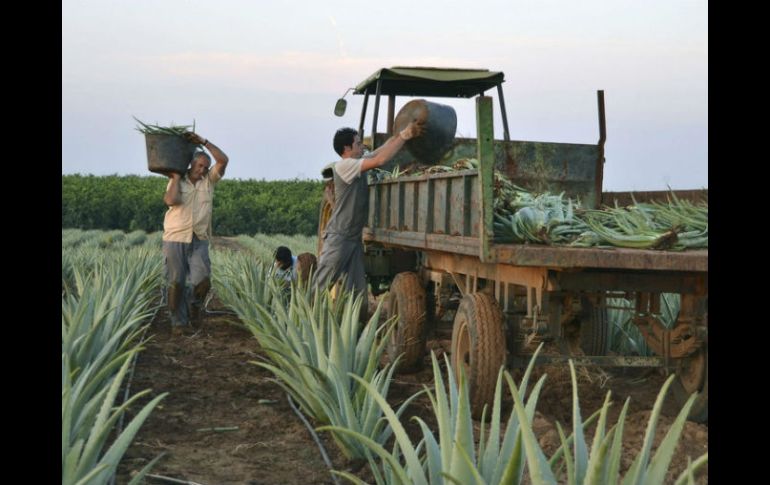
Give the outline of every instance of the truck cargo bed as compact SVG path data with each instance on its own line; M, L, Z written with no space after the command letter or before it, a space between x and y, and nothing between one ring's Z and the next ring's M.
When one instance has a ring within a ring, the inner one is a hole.
M404 177L370 183L369 218L364 233L364 241L417 250L430 250L479 257L482 248L480 235L483 228L480 212L481 197L477 170L462 171ZM708 272L708 250L669 251L616 248L580 248L550 245L526 244L490 244L489 258L485 262L523 266L533 266L553 268L582 268L703 272Z

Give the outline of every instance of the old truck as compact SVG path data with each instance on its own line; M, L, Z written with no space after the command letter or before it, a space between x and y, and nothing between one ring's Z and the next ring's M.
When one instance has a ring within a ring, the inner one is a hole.
M500 170L519 186L577 197L590 209L606 204L630 202L629 194L601 192L606 134L603 91L597 91L599 136L596 144L557 143L510 140L503 93L504 72L484 70L395 67L380 69L353 89L354 94L364 96L358 127L361 137L368 136L376 149L392 134L397 97L475 98L477 138L455 138L439 163L449 165L461 158L477 158L480 168L369 181L368 224L364 231L366 271L373 293L387 292L387 311L399 320L388 346L389 355L403 355L401 369L407 370L423 361L427 334L449 337L448 316L455 315L451 324L451 361L457 376L462 366L469 380L472 406L476 415L492 397L499 366L525 367L539 342L549 342L555 351L539 356L537 363L565 363L569 357L578 365L660 367L676 374L674 394L682 401L694 392L700 393L690 419L708 420L708 249L681 251L581 248L528 244L496 244L493 229L493 170ZM631 301L634 322L654 356L608 356L608 301ZM679 294L681 303L678 317L671 328L661 324L661 297L665 293ZM320 212L319 235L323 233L334 203L332 183L327 184ZM504 139L495 139L493 131L493 99L484 93L496 90ZM407 166L413 160L408 150L401 150L389 165ZM669 192L635 192L636 201L664 198ZM384 133L377 131L382 98L388 100ZM679 198L707 198L707 191L676 191ZM364 129L371 97L374 105L370 134ZM338 116L345 112L344 100L334 108ZM332 173L328 166L322 173L328 182Z

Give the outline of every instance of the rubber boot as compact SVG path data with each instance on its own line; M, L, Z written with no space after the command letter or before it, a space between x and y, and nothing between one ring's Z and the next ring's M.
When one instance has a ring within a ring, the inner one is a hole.
M182 328L187 325L187 315L184 295L185 287L183 284L171 283L168 289L168 308L171 321L172 330L176 327Z
M192 293L191 312L191 322L196 326L200 326L203 322L205 315L205 301L211 286L209 277L207 277L197 284L194 288Z

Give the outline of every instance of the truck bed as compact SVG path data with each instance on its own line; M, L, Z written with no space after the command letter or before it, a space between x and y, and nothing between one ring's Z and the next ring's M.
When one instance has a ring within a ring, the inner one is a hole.
M462 171L404 177L370 183L368 224L364 231L364 241L380 243L384 246L436 251L471 256L480 256L482 241L480 235L483 228L480 213L481 198L477 170ZM559 269L581 268L699 272L708 272L708 250L669 251L616 248L578 248L550 245L524 244L490 244L488 263L544 267Z

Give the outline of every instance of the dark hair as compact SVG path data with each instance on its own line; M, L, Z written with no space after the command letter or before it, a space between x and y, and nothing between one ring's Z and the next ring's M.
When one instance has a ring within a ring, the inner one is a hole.
M358 131L352 128L340 128L335 134L333 141L333 146L336 153L341 156L343 154L345 146L353 146L355 137L358 135Z
M282 269L286 269L292 265L292 255L291 250L287 247L283 246L279 246L275 252L275 260L279 262Z

